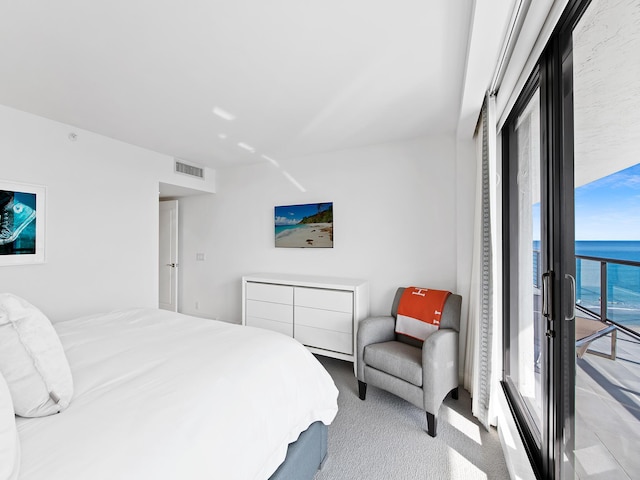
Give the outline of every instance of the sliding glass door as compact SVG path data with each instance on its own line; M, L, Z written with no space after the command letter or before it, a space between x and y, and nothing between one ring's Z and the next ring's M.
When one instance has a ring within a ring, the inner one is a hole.
M535 72L503 129L503 176L507 181L504 186L503 205L506 213L504 226L504 313L505 372L503 384L517 421L532 464L539 478L560 478L562 452L573 451L573 386L572 373L573 349L572 312L575 265L571 263L573 235L571 198L565 198L572 190L572 176L563 177L572 166L563 164L564 153L557 151L558 144L551 141L561 135L560 126L549 106L550 99L560 99L563 95L548 82L554 66L544 64Z
M505 196L508 215L508 251L510 252L505 281L509 294L506 309L510 321L505 327L505 334L508 338L508 349L505 360L507 374L505 378L506 386L511 393L529 442L535 449L538 464L543 442L543 429L545 418L542 391L543 373L542 369L543 345L541 333L545 329L542 308L542 287L547 278L542 276L546 269L546 240L542 238L541 211L541 166L540 93L538 78L536 74L531 80L503 134L506 140L503 146L508 152L509 163L505 163L504 174L509 186Z
M640 140L640 0L592 0L571 30L572 69L570 80L573 87L573 126L575 178L575 211L577 282L577 301L576 338L579 348L573 359L576 368L575 397L575 443L566 456L574 459L575 478L640 478L640 464L637 447L640 443L640 334Z
M504 260L504 324L505 365L503 385L537 476L545 479L574 478L575 412L575 290L573 136L573 105L571 31L567 26L577 18L576 7L585 2L572 1L502 129L503 145L503 162Z
M635 447L640 439L640 395L637 391L640 366L640 286L640 111L640 2L636 0L571 0L536 67L502 129L503 148L504 341L505 349L503 386L539 479L640 478L640 464ZM606 243L606 254L595 251Z

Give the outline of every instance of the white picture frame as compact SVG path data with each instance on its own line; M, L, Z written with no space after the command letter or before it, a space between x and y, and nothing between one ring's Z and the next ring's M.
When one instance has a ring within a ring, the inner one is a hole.
M46 191L46 186L27 184L0 180L0 266L36 264L45 263Z

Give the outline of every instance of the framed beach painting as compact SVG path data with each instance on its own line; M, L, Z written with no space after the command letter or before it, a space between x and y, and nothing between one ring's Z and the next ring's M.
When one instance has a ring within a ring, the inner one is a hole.
M287 248L333 248L333 202L320 203L280 206L275 206L275 246Z
M40 263L44 263L45 213L45 187L41 186L16 183L4 181L0 181L0 266Z

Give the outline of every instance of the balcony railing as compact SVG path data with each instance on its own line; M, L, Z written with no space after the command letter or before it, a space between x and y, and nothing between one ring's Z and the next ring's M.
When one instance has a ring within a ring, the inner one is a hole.
M541 255L540 250L533 249L533 284L534 288L541 288L541 268L540 270L541 262Z
M579 255L576 255L576 278L577 288L576 303L579 308L624 331L635 337L640 339L640 262Z
M576 304L580 311L615 326L640 340L640 262L582 255L576 255ZM533 249L533 287L538 290L541 286L541 256L539 250Z

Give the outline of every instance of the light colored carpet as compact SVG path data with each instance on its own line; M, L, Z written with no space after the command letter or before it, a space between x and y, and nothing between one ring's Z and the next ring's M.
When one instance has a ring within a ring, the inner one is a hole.
M349 362L318 356L320 361L332 376L339 391L339 413L329 429L328 457L322 470L316 474L315 480L361 480L461 479L465 480L484 479L508 479L509 477L496 429L487 432L471 414L471 401L468 392L460 388L458 400L446 399L439 412L437 438L431 438L426 432L426 413L398 397L374 387L369 387L365 401L359 400L357 392L357 381L353 373L353 365Z

